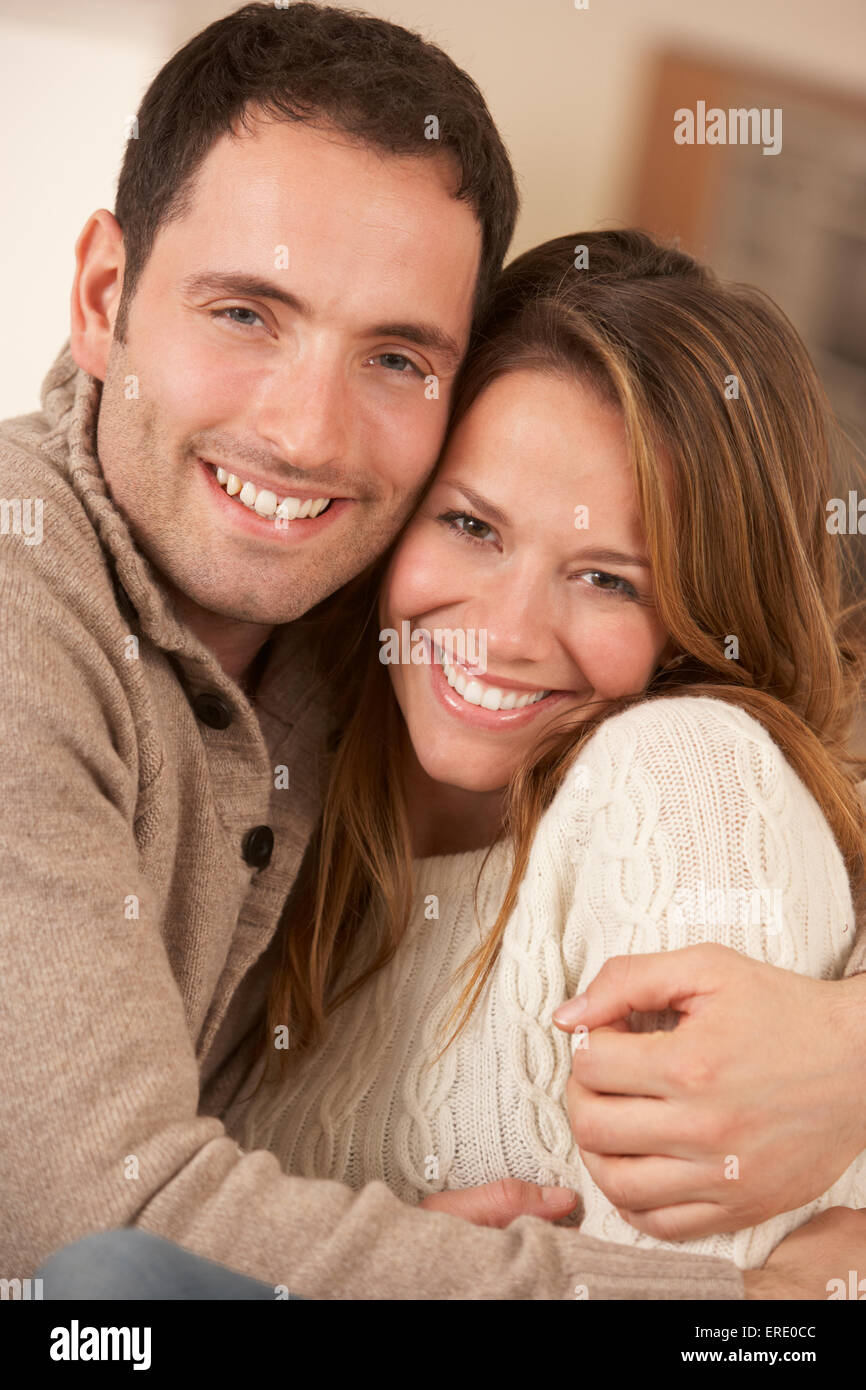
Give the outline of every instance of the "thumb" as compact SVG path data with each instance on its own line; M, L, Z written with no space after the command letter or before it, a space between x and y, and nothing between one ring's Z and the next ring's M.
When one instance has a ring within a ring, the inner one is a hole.
M561 1005L553 1014L553 1022L564 1031L573 1032L578 1025L592 1029L615 1023L632 1012L653 1012L672 1008L685 1012L688 999L713 989L720 981L718 952L728 952L726 947L699 945L666 952L612 957L605 962L598 974L583 993Z
M460 1217L478 1225L503 1228L519 1217L528 1215L554 1222L569 1214L579 1201L578 1194L566 1188L556 1187L544 1188L522 1180L509 1178L471 1188L445 1191L428 1196L419 1204L423 1209L443 1212Z

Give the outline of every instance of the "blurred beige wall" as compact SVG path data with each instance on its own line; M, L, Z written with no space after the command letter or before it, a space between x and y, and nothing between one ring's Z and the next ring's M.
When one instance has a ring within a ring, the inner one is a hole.
M866 5L860 0L740 0L589 0L589 9L577 10L572 0L397 0L388 4L360 0L356 6L423 32L470 72L482 89L517 168L524 204L512 254L554 234L625 220L647 96L648 56L672 40L715 55L770 65L810 80L828 82L855 93L866 93ZM134 113L147 84L172 51L207 23L237 7L204 0L45 0L0 0L0 37L3 47L2 115L4 214L1 232L6 338L0 389L0 418L36 408L40 382L67 333L74 243L88 214L102 205L111 209L128 118Z

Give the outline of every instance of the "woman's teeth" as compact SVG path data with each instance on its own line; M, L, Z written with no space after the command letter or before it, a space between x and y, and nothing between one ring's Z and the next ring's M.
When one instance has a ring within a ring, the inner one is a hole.
M329 498L307 499L303 500L289 496L280 499L269 489L260 489L251 482L243 480L218 466L215 471L217 480L229 496L235 496L248 508L264 518L280 518L287 521L317 517L327 509L333 499Z
M541 690L519 694L514 690L505 691L497 687L481 681L476 677L468 678L462 671L448 664L444 652L437 645L437 650L446 680L451 687L468 703L493 711L520 708L536 703L550 695L551 690Z

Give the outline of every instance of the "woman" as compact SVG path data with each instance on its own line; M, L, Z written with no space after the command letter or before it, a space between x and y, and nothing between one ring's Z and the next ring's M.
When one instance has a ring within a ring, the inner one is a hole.
M864 667L840 606L843 557L825 525L830 479L829 417L810 362L787 320L757 291L722 284L689 257L632 231L557 238L510 265L462 374L443 462L391 558L371 604L368 589L318 615L324 652L346 655L338 680L345 695L323 823L287 911L283 964L272 995L261 1087L245 1115L244 1146L272 1148L288 1171L360 1185L381 1178L405 1201L510 1176L581 1191L584 1233L627 1244L660 1245L626 1223L590 1179L571 1135L564 1099L572 1045L550 1022L554 1007L586 986L609 955L669 949L708 939L818 978L843 973L863 884L866 823L843 747ZM748 1230L681 1243L755 1268L786 1233L829 1204L866 1205L863 1165L855 1162L822 1200ZM677 1017L632 1016L632 1028L671 1028ZM737 1179L737 1154L719 1154L727 1178ZM588 247L588 269L577 269L576 246Z

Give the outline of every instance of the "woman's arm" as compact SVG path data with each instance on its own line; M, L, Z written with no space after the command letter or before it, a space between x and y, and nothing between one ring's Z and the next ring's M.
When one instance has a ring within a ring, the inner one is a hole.
M573 1074L588 1081L571 1084L573 1128L587 1165L585 1233L620 1241L683 1240L683 1206L705 1233L749 1225L735 1236L718 1234L688 1243L696 1251L729 1256L746 1269L760 1264L776 1242L821 1206L850 1201L859 1177L849 1165L865 1144L857 1124L840 1134L836 1128L841 1101L832 1067L843 1022L862 996L859 982L838 983L853 942L853 911L842 859L816 803L760 725L743 712L714 700L685 697L638 706L602 726L578 760L584 789L570 798L579 858L575 898L562 946L578 988L617 971L627 1005L616 1016L640 1009L640 1033L605 1030L578 1037ZM689 1064L689 1041L697 1026L738 1051L742 1061L727 1099L728 1126L714 1127L710 1116L717 1079L715 1067ZM844 1178L811 1209L753 1222L757 1194L787 1186L790 1198L774 1210L804 1206L845 1169ZM779 1046L778 1023L794 1028L798 1013L808 1084L785 1093L791 1062ZM638 1212L655 1183L665 1214L639 1230L619 1217L616 1207ZM780 1137L770 1151L761 1148L749 1119L755 1112L769 1118ZM819 1141L803 1135L803 1115L811 1104L819 1109ZM654 987L636 991L642 957L655 964ZM676 1031L645 1031L675 1022L644 1013L670 1007L681 1017ZM683 984L683 960L702 964L696 991ZM727 966L730 974L721 1006L709 980ZM777 988L757 1011L755 1000L773 979ZM584 1095L598 1080L603 1069L607 1094ZM642 1058L640 1092L633 1081ZM694 946L676 957L660 954ZM710 941L734 950L698 946Z
M738 1273L733 1265L714 1261L696 1262L694 1256L673 1251L637 1252L637 1261L656 1260L653 1269L637 1264L629 1275L622 1263L622 1250L614 1245L607 1247L596 1245L591 1258L601 1278L610 1280L619 1262L619 1286L608 1283L604 1292L597 1284L596 1293L603 1297L629 1299L643 1297L647 1278L655 1278L653 1298L664 1300L682 1296L685 1289L690 1299L743 1297L747 1300L812 1300L850 1295L850 1270L866 1269L866 1212L836 1206L818 1214L780 1242L762 1267ZM554 1211L544 1209L538 1188L514 1178L474 1188L445 1191L427 1197L419 1204L421 1208L457 1216L474 1224L504 1228L520 1217L530 1215L551 1221ZM584 1238L572 1231L575 1258ZM742 1281L732 1293L732 1274ZM564 1189L549 1189L560 1200ZM837 1292L841 1281L845 1294ZM866 1290L866 1275L861 1286Z

